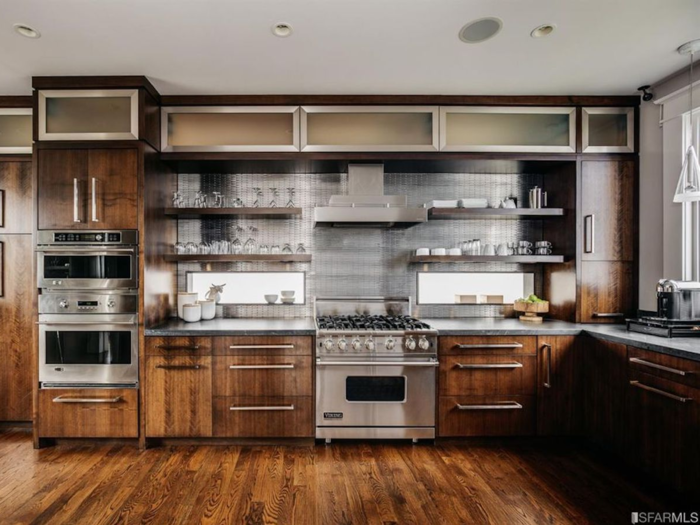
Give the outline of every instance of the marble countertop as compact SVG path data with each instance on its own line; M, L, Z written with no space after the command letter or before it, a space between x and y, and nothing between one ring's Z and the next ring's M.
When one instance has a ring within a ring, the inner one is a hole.
M582 325L562 321L546 320L540 323L524 322L514 318L507 319L497 318L480 318L420 319L437 330L441 336L460 335L473 335L477 336L500 335L578 335L582 330Z
M213 320L188 323L181 320L173 319L151 328L146 328L145 336L209 336L232 335L266 335L273 336L296 335L315 335L316 331L314 319L310 318L284 319L278 318L218 318Z

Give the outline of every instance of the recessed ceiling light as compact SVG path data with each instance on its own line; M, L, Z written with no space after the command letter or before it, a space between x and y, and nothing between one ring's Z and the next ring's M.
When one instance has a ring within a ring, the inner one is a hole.
M41 37L41 33L29 26L22 24L17 23L13 25L14 29L18 34L27 38L36 39Z
M463 26L459 32L459 37L463 42L472 44L482 42L491 38L501 31L503 23L500 19L493 17L488 17L473 21Z
M272 31L274 35L283 38L290 36L292 34L293 30L291 25L287 23L277 23L272 27Z
M555 29L557 25L551 24L544 24L532 30L530 36L534 38L542 38L550 35Z

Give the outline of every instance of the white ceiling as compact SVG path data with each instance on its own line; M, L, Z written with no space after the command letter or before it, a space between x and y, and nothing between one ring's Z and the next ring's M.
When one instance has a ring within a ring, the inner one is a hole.
M29 94L33 75L147 75L163 94L499 94L544 95L633 94L639 85L653 82L683 67L687 60L674 51L680 44L700 36L700 0L0 0L0 95ZM503 31L493 39L477 45L462 44L457 35L464 23L489 15L503 19ZM20 37L11 28L14 23L28 24L43 33L38 41ZM545 39L532 39L529 31L543 23L556 23L557 31ZM280 21L291 23L295 33L287 39L272 36L271 26Z

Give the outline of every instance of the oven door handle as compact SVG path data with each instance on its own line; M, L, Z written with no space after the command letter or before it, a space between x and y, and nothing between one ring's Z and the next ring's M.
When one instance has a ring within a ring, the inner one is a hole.
M397 362L375 361L324 361L317 359L316 362L316 366L395 366L402 367L406 366L417 367L438 367L440 363L436 360L432 360L428 362Z
M139 324L135 321L83 321L85 322L77 321L39 321L35 323L38 325L52 325L56 326L67 325L102 325L106 326L119 325L127 325L136 326Z
M50 248L42 247L37 249L37 253L56 254L73 254L84 255L105 256L114 255L118 253L130 253L136 255L138 251L134 248L119 248L99 249L84 247L64 247L56 248L52 247Z

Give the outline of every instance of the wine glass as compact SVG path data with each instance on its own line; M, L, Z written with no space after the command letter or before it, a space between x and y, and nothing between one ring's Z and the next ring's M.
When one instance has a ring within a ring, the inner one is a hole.
M296 254L305 254L307 253L303 243L299 243L296 249Z
M255 199L252 205L253 208L259 208L260 206L260 200L263 196L263 193L261 188L253 188Z
M272 194L272 199L270 202L269 207L272 208L276 208L277 206L277 199L279 196L279 192L278 188L277 188L271 187L273 188L269 188Z
M290 243L285 243L283 248L282 251L283 254L288 254L286 255L292 254L294 253Z
M296 207L295 203L294 203L293 199L295 195L295 188L291 187L288 187L287 190L288 196L289 194L289 199L285 207L292 208Z

